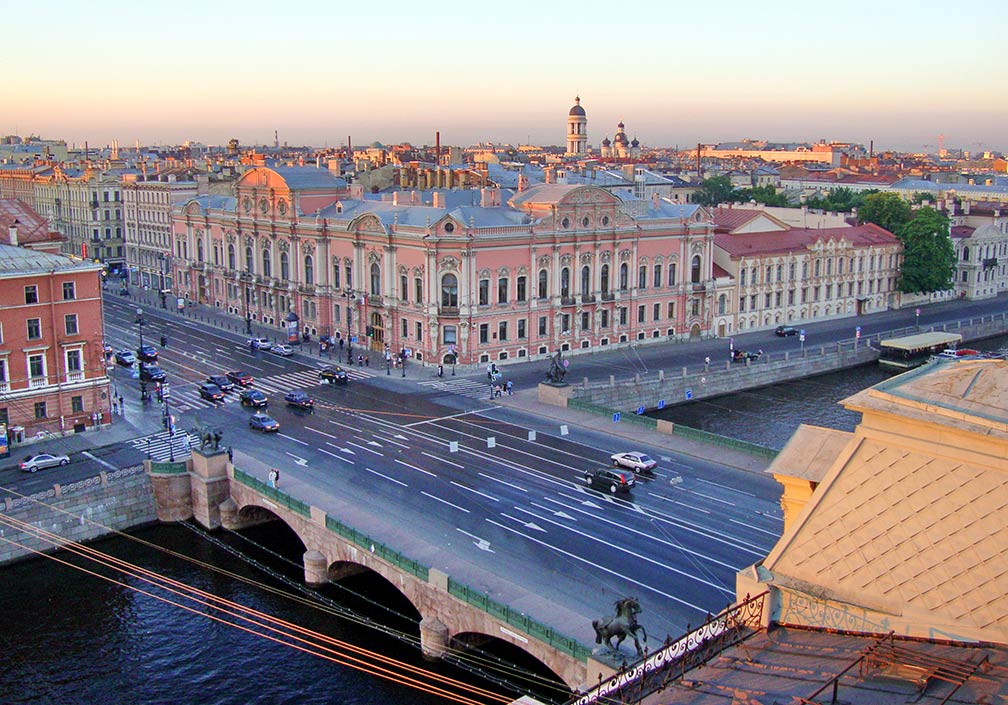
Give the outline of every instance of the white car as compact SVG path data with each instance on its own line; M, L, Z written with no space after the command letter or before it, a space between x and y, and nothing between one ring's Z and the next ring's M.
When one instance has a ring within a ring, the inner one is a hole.
M272 347L272 343L268 339L260 337L252 338L246 341L246 345L252 348L262 350L270 350Z
M69 457L65 455L58 455L43 453L30 456L26 456L24 460L20 463L20 469L26 472L35 472L40 469L65 465L69 463Z
M649 475L653 475L657 462L649 456L640 452L624 452L611 455L614 466L623 467L638 473Z
M273 345L270 349L272 353L283 356L289 356L293 354L294 350L291 346L283 344Z

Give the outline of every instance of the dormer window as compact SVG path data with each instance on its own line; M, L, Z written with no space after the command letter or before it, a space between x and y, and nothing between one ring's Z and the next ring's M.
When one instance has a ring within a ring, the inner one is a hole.
M561 227L565 229L570 227L570 220L568 217L564 217L561 221Z
M455 228L454 224L450 222L446 222L444 225L444 232L449 234L453 232Z

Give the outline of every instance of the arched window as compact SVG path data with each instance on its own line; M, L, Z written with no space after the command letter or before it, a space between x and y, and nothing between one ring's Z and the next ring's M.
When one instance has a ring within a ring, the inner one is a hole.
M638 288L642 289L647 287L647 279L648 269L646 265L640 265L638 273Z
M290 269L289 256L287 252L281 252L280 257L280 276L283 281L289 281L290 277Z
M197 238L197 260L200 264L204 262L204 248L202 238Z
M538 299L546 299L548 296L548 275L546 269L539 270L538 279Z
M601 291L603 295L608 294L609 292L609 264L603 264L601 268Z
M724 315L726 312L726 294L721 294L718 299L718 303L717 305L718 311L718 315Z
M228 243L228 267L231 271L236 269L236 255L235 248L233 243Z
M694 255L691 262L691 282L695 284L700 283L701 279L701 259L699 255Z
M968 262L969 260L970 250L969 252L969 247L965 246L963 248L963 256L962 258L964 262Z
M814 263L814 277L820 277L821 273L821 260L817 259Z
M740 287L746 287L747 275L747 271L744 267L740 271Z
M268 248L264 248L262 254L263 272L263 276L267 277L271 277L271 266L270 253Z
M370 267L370 293L377 296L381 294L381 275L379 265L376 263L372 263Z
M251 246L247 246L245 252L245 256L246 260L245 267L248 273L255 273L253 250Z
M570 298L570 270L567 266L561 269L561 281L560 285L561 289L561 298Z
M626 263L621 263L619 271L619 289L625 292L628 288L628 267Z
M442 307L451 308L458 308L458 282L457 277L453 274L445 274L442 279L441 288L441 303Z
M588 265L582 267L581 273L580 292L583 296L589 295L591 291L590 280L590 271Z
M778 264L776 270L776 281L780 283L783 279L783 265Z
M306 255L304 259L304 280L305 284L312 285L314 284L314 266L313 257L310 255Z

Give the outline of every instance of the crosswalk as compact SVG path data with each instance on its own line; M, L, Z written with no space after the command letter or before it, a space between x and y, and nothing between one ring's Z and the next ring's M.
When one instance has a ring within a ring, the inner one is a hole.
M170 407L173 412L181 412L197 409L215 408L223 404L238 403L240 386L226 393L223 402L212 402L199 396L199 384L195 383L171 384L170 397ZM255 379L253 388L270 395L327 384L319 378L317 370L300 370ZM361 369L346 367L350 381L373 377L375 373Z
M434 390L461 396L476 400L490 400L490 389L489 382L472 379L436 379L428 381L419 382L418 386L430 388Z
M173 436L169 431L164 431L144 437L134 439L131 444L135 449L148 456L155 461L169 461L173 456L175 460L180 460L190 456L192 447L199 447L200 441L199 437L186 431L177 429Z

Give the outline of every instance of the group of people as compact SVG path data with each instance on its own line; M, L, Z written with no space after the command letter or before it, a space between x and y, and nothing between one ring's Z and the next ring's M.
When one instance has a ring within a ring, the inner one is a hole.
M492 396L495 398L501 397L504 392L509 396L513 395L513 384L511 380L507 380L503 386L496 383L492 385Z

